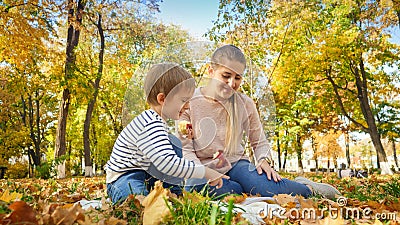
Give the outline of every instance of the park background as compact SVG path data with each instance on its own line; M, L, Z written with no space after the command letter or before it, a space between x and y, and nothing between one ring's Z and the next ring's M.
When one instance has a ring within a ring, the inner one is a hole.
M400 127L399 70L400 2L390 0L380 1L322 0L300 1L256 1L222 0L218 2L198 1L193 6L171 0L107 1L77 0L58 1L4 0L0 3L0 166L6 169L5 178L39 177L43 178L102 174L116 137L123 128L123 110L126 91L133 82L138 100L141 96L142 77L135 71L148 67L154 56L164 55L171 46L183 46L187 42L203 41L234 44L241 48L249 59L263 72L261 76L250 76L241 89L258 103L263 100L263 90L272 92L274 97L274 129L266 128L275 156L276 167L282 170L303 172L318 168L338 168L342 162L349 168L376 170L389 174L397 170ZM198 79L205 74L187 63L186 67ZM197 15L197 10L214 13L209 20ZM175 2L164 9L173 13L163 15L163 4ZM137 113L146 108L145 103L136 106ZM206 29L188 29L201 27L199 20L204 20ZM260 80L267 81L267 86L258 85ZM258 104L261 115L265 110Z

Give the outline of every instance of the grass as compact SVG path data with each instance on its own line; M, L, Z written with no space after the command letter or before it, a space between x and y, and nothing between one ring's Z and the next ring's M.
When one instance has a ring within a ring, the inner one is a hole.
M216 204L217 198L212 197L208 196L204 189L200 192L184 192L183 196L176 198L172 198L171 201L172 204L168 205L171 215L169 218L166 218L165 224L176 225L186 225L209 224L213 225L226 224L231 224L233 216L233 201L229 202L227 209L227 211L223 211L220 206L220 204Z

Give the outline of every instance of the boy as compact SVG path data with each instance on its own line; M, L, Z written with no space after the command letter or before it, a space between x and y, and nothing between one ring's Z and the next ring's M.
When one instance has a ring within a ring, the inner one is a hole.
M184 111L189 108L188 102L194 92L195 86L195 82L190 73L175 64L164 63L154 65L148 72L145 79L144 86L147 101L151 108L143 112L131 121L123 130L119 135L114 145L110 158L105 167L106 173L107 192L109 196L114 204L125 199L130 194L138 194L147 195L156 178L163 181L168 180L174 184L182 184L182 178L204 178L208 180L211 185L222 186L222 177L227 178L228 177L204 166L182 158L179 139L172 135L169 136L166 121L168 119L177 120ZM175 191L179 193L176 189L175 185Z

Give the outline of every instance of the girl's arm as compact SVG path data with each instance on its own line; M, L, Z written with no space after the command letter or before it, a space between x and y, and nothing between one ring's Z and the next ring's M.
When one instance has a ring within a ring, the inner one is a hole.
M267 159L272 161L271 147L270 146L267 139L257 110L254 101L250 98L246 96L246 104L245 102L246 108L245 112L247 115L247 120L245 124L245 132L247 133L251 146L253 150L256 161L258 163L263 159L267 158Z
M250 143L255 155L256 161L256 167L259 174L265 172L269 180L273 179L276 183L282 179L277 172L273 168L273 162L272 158L271 149L264 132L258 112L256 108L255 104L252 99L248 98L249 100L246 105L248 116L247 124L245 124L245 128L247 128L246 132L248 135Z

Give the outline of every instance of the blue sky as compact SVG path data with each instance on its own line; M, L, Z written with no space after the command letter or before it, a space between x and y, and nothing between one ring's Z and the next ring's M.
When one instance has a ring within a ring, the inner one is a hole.
M219 0L164 0L160 5L160 9L161 13L158 13L157 16L163 23L167 24L171 24L180 25L183 29L188 30L190 34L194 37L200 38L207 30L212 28L213 21L217 19L217 15L219 3ZM393 34L392 41L396 43L400 44L400 30L397 25Z
M200 38L206 31L212 27L213 23L212 21L217 19L217 15L219 3L219 0L164 0L160 5L160 12L157 17L165 24L171 24L180 25L183 29L188 30L191 35L195 37Z

